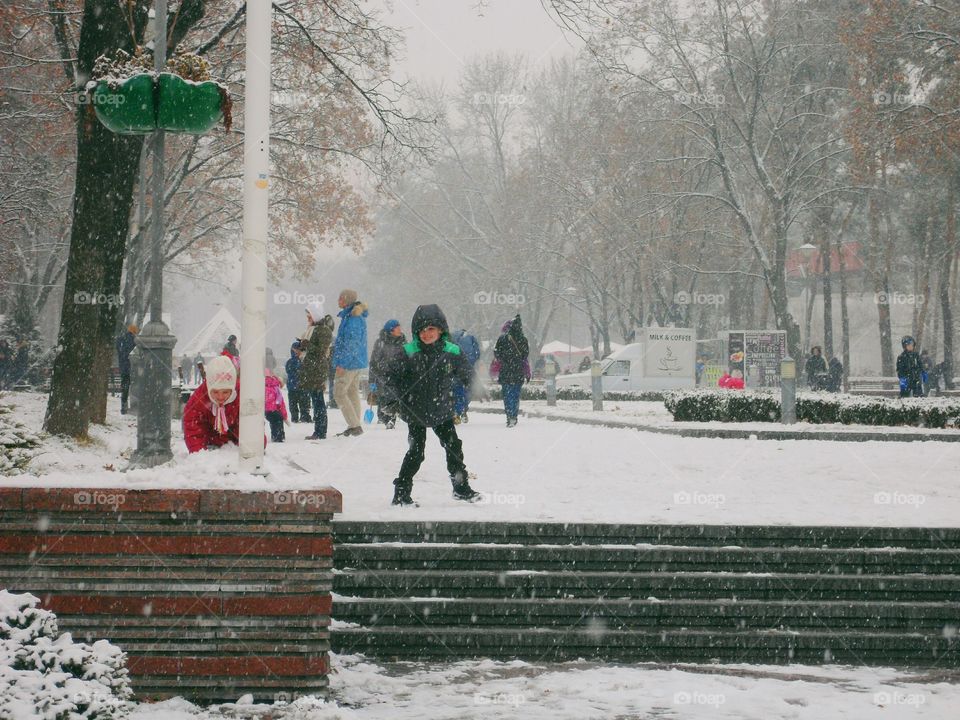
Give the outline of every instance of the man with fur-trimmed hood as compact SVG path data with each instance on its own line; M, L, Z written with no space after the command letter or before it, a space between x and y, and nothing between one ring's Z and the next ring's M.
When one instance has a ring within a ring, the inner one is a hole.
M348 289L341 292L338 301L340 322L333 348L333 363L335 367L334 388L334 396L337 406L342 412L348 428L339 435L356 436L363 433L361 425L362 410L359 391L361 370L368 367L366 319L368 315L367 306L358 300L357 291Z

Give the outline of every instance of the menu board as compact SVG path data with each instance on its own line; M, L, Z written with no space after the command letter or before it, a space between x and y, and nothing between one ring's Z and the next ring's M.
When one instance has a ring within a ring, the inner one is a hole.
M748 372L756 372L758 376L756 382L760 387L778 387L780 383L780 375L781 361L786 355L786 333L782 331L749 331L741 334L743 337L746 368Z

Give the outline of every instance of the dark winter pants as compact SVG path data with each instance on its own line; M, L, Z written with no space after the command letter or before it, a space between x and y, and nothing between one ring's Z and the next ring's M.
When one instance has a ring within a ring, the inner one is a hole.
M509 418L518 418L520 396L522 383L502 384L502 393L506 416Z
M271 432L271 440L274 442L285 442L285 434L282 413L279 411L271 411L264 414L269 424Z
M412 490L413 478L419 469L424 459L426 436L426 427L422 425L408 424L408 438L409 448L404 458L398 478L393 482L398 489ZM458 437L453 420L451 419L433 428L433 432L439 440L446 453L447 471L453 476L466 479L466 470L463 459L462 443Z
M307 391L297 390L288 390L288 395L290 407L291 422L310 422L310 395Z
M327 409L324 400L324 392L322 391L314 391L310 393L313 402L314 436L320 438L325 438L327 433L327 425L328 421L327 414Z
M908 381L906 388L901 387L900 396L901 398L906 397L924 397L922 383L920 379L912 379Z
M129 392L131 381L131 376L129 372L127 373L121 373L121 413L126 413L128 409Z

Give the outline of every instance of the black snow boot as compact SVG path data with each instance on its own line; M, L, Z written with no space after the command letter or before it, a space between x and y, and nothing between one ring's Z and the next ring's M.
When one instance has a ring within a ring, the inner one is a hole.
M451 475L451 480L453 487L453 498L470 502L478 501L482 496L474 490L470 486L465 472L459 472Z
M411 498L412 483L404 481L401 477L394 480L395 490L391 505L401 506L416 505L415 501Z

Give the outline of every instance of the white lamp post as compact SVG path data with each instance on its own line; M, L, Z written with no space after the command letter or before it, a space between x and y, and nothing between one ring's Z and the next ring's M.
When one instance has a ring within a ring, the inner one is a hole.
M268 230L269 147L270 113L271 0L247 0L245 79L244 131L244 184L243 209L242 285L240 425L239 436L240 467L242 471L263 474L264 436L264 379L266 312L266 246Z

